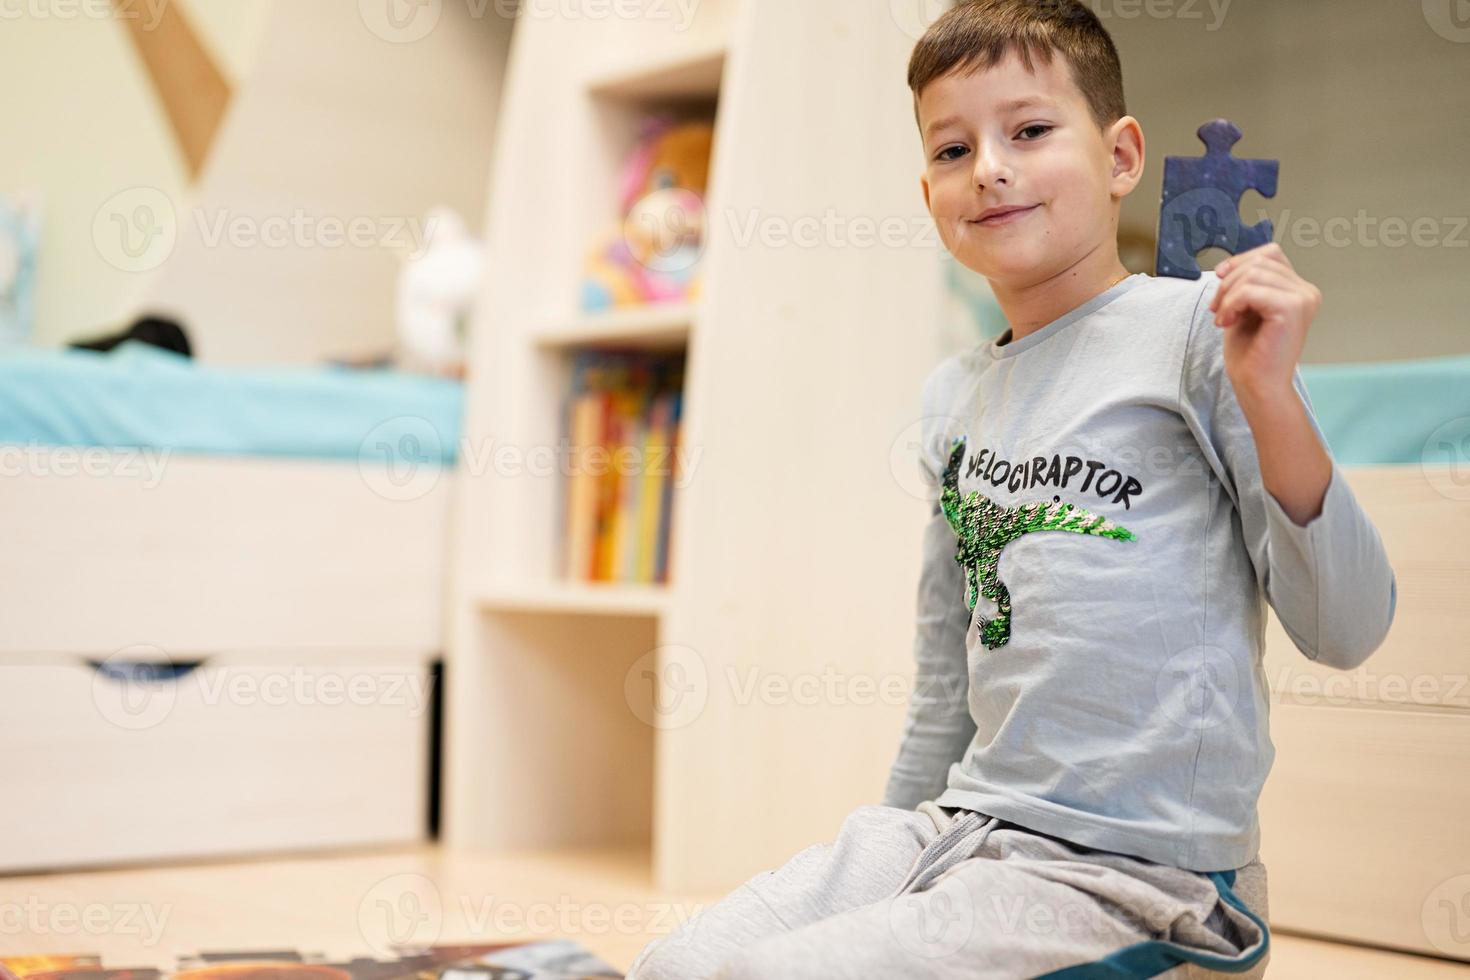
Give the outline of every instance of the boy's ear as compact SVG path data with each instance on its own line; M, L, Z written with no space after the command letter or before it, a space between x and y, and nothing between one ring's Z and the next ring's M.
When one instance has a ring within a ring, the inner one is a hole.
M932 209L930 206L930 188L926 173L921 173L920 178L922 192L926 210L932 215Z
M1112 148L1113 164L1111 188L1114 195L1120 197L1125 196L1133 190L1141 180L1145 164L1145 140L1140 124L1133 116L1123 116L1110 127L1112 135Z

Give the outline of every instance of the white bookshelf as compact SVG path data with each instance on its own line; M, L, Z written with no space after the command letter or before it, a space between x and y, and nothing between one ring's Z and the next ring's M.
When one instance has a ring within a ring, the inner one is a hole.
M889 448L916 416L919 384L937 356L941 275L937 248L779 248L738 233L748 215L784 222L833 209L848 217L925 219L917 184L921 161L902 73L912 42L882 5L836 0L703 0L682 30L660 19L527 17L516 26L490 188L488 282L471 354L465 436L472 445L557 446L574 352L596 346L684 351L683 443L698 461L674 492L667 586L559 581L561 497L556 478L482 469L459 476L446 683L445 839L449 846L483 848L629 847L650 854L652 878L663 888L720 891L834 831L842 813L876 796L898 737L902 705L867 711L779 711L735 704L723 679L731 668L816 671L836 656L859 669L911 672L912 594L924 505L902 492L889 470ZM698 300L587 316L575 309L584 256L595 234L616 218L616 176L647 109L717 113ZM693 652L708 671L703 711L675 728L648 722L653 687L674 648ZM871 522L871 540L833 532L845 522ZM828 766L814 761L840 742L845 753Z

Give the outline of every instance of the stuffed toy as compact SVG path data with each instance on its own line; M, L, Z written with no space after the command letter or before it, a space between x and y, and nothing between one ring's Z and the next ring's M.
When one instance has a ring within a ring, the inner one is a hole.
M605 231L590 254L582 289L582 307L587 312L599 312L618 307L650 303L691 300L697 295L699 263L705 240L705 197L713 139L713 126L706 122L676 123L666 118L649 119L638 145L627 162L620 181L619 227Z
M463 377L467 331L483 283L484 255L482 243L469 233L462 218L452 209L441 207L429 211L424 231L426 239L421 250L407 259L399 276L396 300L398 350L397 365L404 370L449 377Z

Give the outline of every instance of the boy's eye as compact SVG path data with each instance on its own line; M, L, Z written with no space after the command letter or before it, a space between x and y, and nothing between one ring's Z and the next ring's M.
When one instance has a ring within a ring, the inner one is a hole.
M1043 131L1032 139L1039 138L1047 132L1051 131L1053 127L1043 124L1033 124L1020 131L1020 136L1035 130Z
M951 145L940 150L936 155L936 159L940 161L947 162L957 159L962 155L967 152L967 148L961 145Z

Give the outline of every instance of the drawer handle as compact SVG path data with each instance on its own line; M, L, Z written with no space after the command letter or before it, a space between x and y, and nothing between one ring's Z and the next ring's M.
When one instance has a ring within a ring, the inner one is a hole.
M204 660L162 662L140 661L99 661L88 659L87 664L101 676L120 683L155 684L179 680L204 664Z

